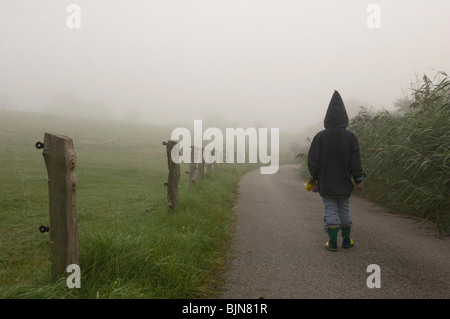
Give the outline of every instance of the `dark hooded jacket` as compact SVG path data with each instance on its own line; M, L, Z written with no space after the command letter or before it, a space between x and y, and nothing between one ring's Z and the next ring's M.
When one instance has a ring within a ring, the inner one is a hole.
M308 166L312 181L319 180L319 191L321 196L349 197L354 189L352 177L357 184L361 182L365 176L362 169L361 164L358 140L354 134L346 129L349 121L345 106L339 93L335 91L329 104L327 112L324 121L325 129L316 134L311 144L308 156Z

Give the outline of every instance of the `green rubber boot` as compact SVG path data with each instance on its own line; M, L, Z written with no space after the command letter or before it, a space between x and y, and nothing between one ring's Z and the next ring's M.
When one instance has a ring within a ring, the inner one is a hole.
M329 241L326 244L326 249L327 249L331 251L336 251L338 250L337 245L337 240L338 228L334 226L328 228Z
M349 248L354 246L354 242L353 241L350 237L351 230L351 226L343 226L342 229L342 238L343 236L342 247L345 248Z

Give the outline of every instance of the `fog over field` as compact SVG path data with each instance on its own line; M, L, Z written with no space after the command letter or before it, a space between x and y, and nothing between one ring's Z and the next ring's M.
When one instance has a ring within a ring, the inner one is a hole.
M421 80L425 72L432 80L437 71L450 71L450 1L426 0L365 1L361 0L330 1L268 0L149 0L120 1L114 0L38 0L2 0L0 6L0 109L57 112L68 114L131 120L174 127L202 119L211 125L279 127L281 133L296 133L305 127L322 121L333 91L339 90L351 115L357 114L360 105L392 110L394 101L404 96L417 76Z

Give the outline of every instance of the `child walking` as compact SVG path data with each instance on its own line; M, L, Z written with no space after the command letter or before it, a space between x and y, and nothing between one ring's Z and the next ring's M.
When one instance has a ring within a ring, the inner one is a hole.
M325 210L324 215L324 229L328 234L329 240L326 244L327 250L338 251L337 241L338 231L342 230L342 248L351 248L355 244L350 237L352 223L349 200L354 188L352 177L359 190L363 188L363 181L366 176L362 169L358 141L355 135L346 129L349 121L345 106L339 92L335 91L329 104L324 121L325 129L316 134L311 144L308 155L308 167L310 174L309 183L318 185L318 190L323 201Z

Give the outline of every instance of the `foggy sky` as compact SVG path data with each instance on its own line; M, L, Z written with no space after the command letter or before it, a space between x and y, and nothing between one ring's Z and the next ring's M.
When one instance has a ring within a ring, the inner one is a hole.
M118 116L129 110L138 110L140 117L155 124L169 124L179 119L190 121L215 114L223 116L229 123L250 126L261 123L268 127L278 127L281 131L295 131L310 123L322 121L333 91L338 90L345 101L351 99L379 108L393 109L392 103L404 94L417 74L421 80L424 72L431 78L439 71L450 72L450 1L440 0L347 0L343 1L257 0L135 0L131 1L99 0L46 0L0 0L0 98L7 99L10 108L38 111L50 105L57 97L66 96L111 107ZM69 29L65 23L69 15L65 10L73 2L81 7L81 29ZM381 7L381 29L368 29L366 22L370 14L365 10L373 2Z

